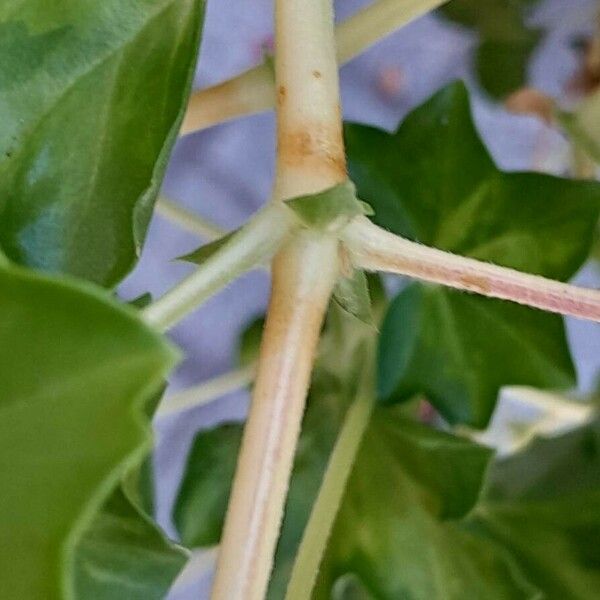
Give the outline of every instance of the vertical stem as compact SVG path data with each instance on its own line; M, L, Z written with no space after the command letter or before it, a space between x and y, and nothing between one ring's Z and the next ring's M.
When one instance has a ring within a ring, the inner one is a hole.
M312 236L292 242L274 261L272 294L260 353L258 373L254 389L250 414L246 426L224 529L212 598L222 600L258 600L264 597L279 529L315 351L324 314L336 274L334 258L337 252L337 242L331 239L326 243Z
M317 192L342 182L346 179L346 164L343 142L338 77L333 30L333 16L331 0L276 0L276 54L275 58L278 137L276 196L281 199Z
M316 348L324 315L338 272L338 240L311 232L301 232L279 252L274 261L272 291L250 412L246 426L225 524L212 596L213 600L262 600L266 592L281 521ZM321 191L345 180L346 172L339 102L339 91L334 39L332 0L276 0L276 73L278 140L277 174L274 197L276 202L295 196Z

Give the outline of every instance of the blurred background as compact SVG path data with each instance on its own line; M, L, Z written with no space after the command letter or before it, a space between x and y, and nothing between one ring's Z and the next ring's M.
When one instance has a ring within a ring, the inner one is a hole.
M494 28L493 21L478 31L438 13L423 17L384 40L340 70L344 115L346 119L394 130L405 114L453 79L465 79L473 93L473 111L478 128L499 166L505 170L536 170L565 175L569 166L569 143L537 117L511 114L493 97L515 87L514 72L519 72L518 60L522 60L525 82L568 105L580 89L586 42L597 29L598 2L594 0L516 0L532 6L522 23L516 24L521 53L512 54L504 89L492 89L484 71L477 74L478 46ZM274 169L275 137L273 113L247 117L183 137L177 142L163 189L165 195L228 230L239 226L269 198ZM183 389L234 368L240 330L264 312L268 296L268 274L253 271L228 287L172 330L172 338L186 355L171 383L171 390ZM272 1L209 0L194 88L202 88L227 79L263 60L265 48L272 47ZM215 403L156 420L157 444L155 464L158 486L157 508L159 520L171 535L175 535L170 518L170 509L188 449L196 431L225 419L241 418L247 409L247 395L240 391ZM146 292L158 297L192 269L189 265L172 260L199 246L197 238L158 216L154 217L140 265L121 287L121 296L130 299ZM578 369L581 392L590 392L600 368L600 325L568 319L568 331ZM170 597L182 600L198 596L207 583L184 574ZM580 285L599 286L600 270L591 262L577 277ZM337 20L343 19L369 2L356 0L336 1ZM481 11L510 0L454 0ZM196 559L205 562L210 571L211 553Z

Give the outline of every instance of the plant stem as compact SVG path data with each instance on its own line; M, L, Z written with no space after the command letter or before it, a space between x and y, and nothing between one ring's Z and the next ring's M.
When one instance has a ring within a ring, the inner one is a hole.
M251 408L246 426L222 537L212 598L216 600L260 600L264 597L272 564L272 559L277 539L315 351L325 311L336 275L337 242L333 239L324 240L311 234L302 234L277 256L273 266L273 287L261 348L257 378L254 387Z
M323 556L342 500L346 485L371 416L375 401L373 386L373 370L370 364L362 376L357 392L357 396L347 412L326 469L320 488L305 529L293 567L286 594L286 600L306 600L310 599L320 564Z
M375 225L365 218L361 217L352 222L342 234L356 268L391 272L483 295L507 300L548 311L600 322L600 291L582 288L471 259L428 247L399 237Z
M157 213L192 233L193 233L208 241L212 241L224 235L227 232L214 224L163 196L157 199L155 208Z
M336 31L337 56L340 64L346 63L383 38L416 19L448 2L450 0L377 0L337 26Z
M244 115L264 112L274 107L274 80L272 69L266 64L262 64L224 82L192 93L180 130L180 136Z
M155 417L159 418L168 416L205 405L230 393L246 387L252 383L256 374L256 364L253 363L210 379L198 385L178 393L167 395L160 403L155 413Z
M295 224L295 219L290 211L280 205L272 204L260 211L226 243L192 273L162 297L142 311L143 318L150 324L162 330L168 329L239 275L269 259L284 241Z
M180 132L183 135L235 118L268 110L275 106L276 100L272 70L268 64L262 64L220 84L194 92L190 98L188 107ZM338 26L336 30L337 60L340 64L344 64L378 41L417 18L449 1L447 0L377 0L370 5L361 10Z
M301 231L278 254L273 263L272 293L260 352L258 372L226 517L212 596L213 600L262 600L266 592L281 521L316 348L324 316L338 272L339 240L319 233ZM333 186L347 179L339 104L339 86L334 44L332 0L276 0L275 23L276 39L277 133L278 151L274 203L296 196L314 193Z

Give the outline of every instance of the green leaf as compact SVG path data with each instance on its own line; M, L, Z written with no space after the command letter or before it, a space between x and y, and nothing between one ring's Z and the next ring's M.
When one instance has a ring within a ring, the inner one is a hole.
M600 588L600 554L598 544L600 533L600 425L597 421L587 426L553 439L539 439L521 453L498 464L492 473L490 489L481 507L475 514L475 522L495 540L505 546L548 600L590 600Z
M200 265L210 258L214 254L228 243L239 230L239 228L213 241L203 245L194 251L178 258L180 260L190 262Z
M176 138L192 78L204 5L203 0L63 0L49 4L43 0L6 1L0 9L0 166L0 247L12 261L46 271L69 273L108 286L113 286L130 270L139 255L156 196L162 180L170 150Z
M600 186L597 182L567 180L535 173L503 173L498 170L478 136L471 117L467 91L462 83L448 86L411 114L393 135L367 126L348 125L346 131L350 170L360 195L376 209L373 221L395 233L444 250L564 281L575 273L589 253L600 206ZM393 304L383 326L379 388L385 401L402 400L414 393L425 392L448 420L482 427L488 422L500 386L516 382L541 387L572 386L574 375L560 318L497 301L438 290L411 288Z
M352 590L358 587L375 598L394 600L398 598L430 599L475 598L533 598L532 590L513 563L494 543L463 530L463 521L476 502L491 452L465 440L411 423L396 410L378 408L359 453L333 533L314 598L344 597L348 573L353 574ZM298 449L275 566L268 597L274 600L282 598L296 551L335 438L337 426L343 416L339 395L321 395L309 405ZM190 459L191 471L186 476L185 493L178 499L178 525L182 533L196 528L196 533L187 539L195 545L212 545L218 541L233 469L231 465L241 433L241 425L227 425L197 437Z
M146 292L127 302L130 305L140 310L147 307L152 303L153 299L151 293Z
M188 457L187 464L179 490L173 518L183 544L190 548L216 545L219 542L241 441L243 424L224 424L214 430L202 431L196 436Z
M315 194L290 199L285 202L296 214L305 226L323 230L336 230L348 223L354 217L366 214L372 214L371 208L356 197L355 187L350 181L346 181L322 192Z
M174 360L173 349L139 320L133 309L119 305L107 294L90 285L50 278L12 267L0 270L0 379L2 386L0 397L0 489L0 554L11 559L0 562L0 597L44 600L75 597L73 575L74 548L98 508L133 461L137 462L150 443L144 405L160 388Z
M462 519L476 503L491 451L465 440L409 422L394 411L379 409L375 414L359 452L335 526L314 597L328 599L332 586L341 574L350 572L356 575L374 598L391 599L400 598L449 600L456 598L533 598L534 591L507 555L491 543L466 531Z
M155 523L136 508L119 485L106 501L90 527L84 534L76 549L75 576L75 596L82 599L107 600L123 599L132 600L164 600L172 583L187 561L187 553L169 541Z
M378 376L378 393L383 402L407 400L422 392L450 423L466 423L475 427L484 427L492 414L500 387L507 385L528 385L536 387L564 388L573 385L575 375L561 319L556 316L498 300L478 297L437 287L414 284L403 291L391 304L382 325L379 345Z
M341 308L361 321L368 325L374 325L374 320L367 278L365 272L358 269L353 269L350 277L343 276L339 278L333 293L333 298Z
M265 322L264 315L251 321L243 330L240 336L237 351L238 362L241 366L245 366L255 362L258 358Z
M497 98L501 98L521 87L526 83L528 62L541 37L540 30L528 28L525 21L526 11L539 0L453 0L441 9L443 14L454 21L476 31L479 36L479 44L476 51L476 68L481 84L488 93Z

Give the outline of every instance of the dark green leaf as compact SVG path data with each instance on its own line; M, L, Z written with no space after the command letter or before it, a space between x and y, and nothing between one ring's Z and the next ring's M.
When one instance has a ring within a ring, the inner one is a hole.
M366 126L349 125L346 130L350 169L360 195L376 209L373 221L400 235L451 252L561 280L569 279L587 258L600 206L600 186L597 182L573 181L535 173L502 173L497 169L473 126L466 88L460 83L449 86L411 114L394 135ZM483 427L491 414L499 387L515 382L542 387L572 386L574 375L560 318L531 310L473 296L459 296L449 292L411 288L393 304L383 326L379 388L385 400L401 400L416 392L425 392L449 420Z
M237 459L243 428L243 424L227 424L207 432L200 432L196 437L189 455L185 472L178 494L177 502L174 513L174 520L184 546L191 547L211 546L219 542Z
M163 600L175 578L187 560L187 553L169 541L155 524L129 501L120 485L115 490L95 517L91 526L84 534L76 549L75 574L75 596L84 600L114 600L118 599L137 600Z
M3 267L0 271L0 371L0 458L2 479L0 486L0 555L11 558L0 562L0 597L39 600L74 597L72 571L73 552L80 535L125 470L148 446L149 434L142 406L160 387L174 361L173 351L159 336L145 327L132 309L118 305L109 295L92 286L39 276L20 269Z
M378 409L359 452L321 571L315 598L328 598L335 581L342 574L351 572L358 576L364 587L374 598L391 599L403 598L448 600L463 598L533 598L535 593L508 556L493 544L464 530L461 519L477 500L491 452L467 441L408 422L393 411Z
M480 486L490 457L490 451L459 438L431 430L407 420L394 410L379 408L361 448L324 562L315 598L324 598L347 598L348 578L337 584L338 577L352 572L351 590L386 600L405 598L446 600L456 598L532 598L533 591L508 557L491 542L463 530L462 520L478 499ZM296 551L335 438L337 425L343 416L338 398L322 396L308 408L298 449L269 595L273 600L282 598ZM178 501L180 532L197 529L192 538L195 544L216 544L222 524L234 458L241 428L236 425L235 444L230 443L231 425L198 436L192 454L203 467L196 470L191 459L187 486L193 486Z
M334 230L344 225L357 215L372 214L371 207L357 199L354 185L348 181L343 183L316 194L294 198L286 201L287 205L295 212L305 226L325 230Z
M575 374L560 317L498 300L482 298L441 288L413 284L403 291L391 304L381 329L378 366L378 385L380 398L387 402L407 400L423 392L450 423L465 423L477 427L485 427L494 409L499 388L509 384L556 388L570 387L574 382Z
M592 600L600 587L600 474L600 428L597 422L554 439L540 439L520 454L501 463L493 471L490 491L475 516L475 522L495 540L507 548L548 600Z
M148 292L147 292L129 301L128 300L128 304L138 309L142 309L146 307L151 304L153 300L152 295Z
M255 362L258 358L264 327L265 321L264 317L259 317L249 323L242 332L238 346L238 361L240 365L244 366Z
M139 255L154 202L179 125L192 77L203 11L203 0L61 0L58 4L39 0L4 3L0 10L0 152L0 245L10 260L42 270L64 272L112 286L130 270Z
M539 42L542 33L538 30L528 28L525 22L526 10L535 4L538 0L452 0L441 9L444 15L457 22L476 31L479 36L479 44L476 53L476 68L481 84L488 93L497 98L501 98L514 91L526 83L528 63L532 52Z

